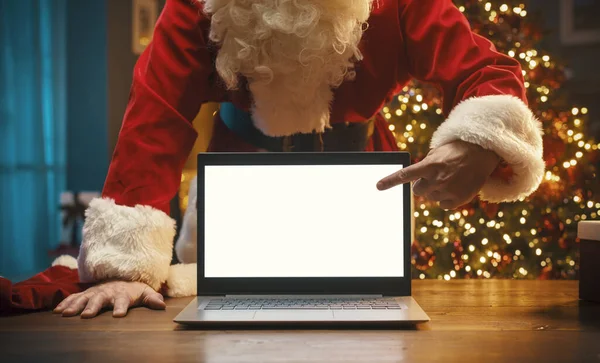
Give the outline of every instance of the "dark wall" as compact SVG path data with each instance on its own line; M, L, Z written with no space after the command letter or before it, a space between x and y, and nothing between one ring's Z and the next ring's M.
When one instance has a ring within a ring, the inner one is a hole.
M590 123L588 125L590 136L595 135L596 139L600 139L600 73L598 69L600 57L600 43L593 43L578 45L566 45L562 43L560 36L561 13L560 8L560 0L530 0L529 5L532 13L542 17L545 29L549 32L544 38L541 45L551 56L567 65L570 78L564 85L564 90L573 102L582 106L589 106Z
M108 88L110 91L108 95L108 151L110 156L114 150L127 104L131 85L134 67L138 57L132 50L132 1L116 0L106 0L107 12L106 25L107 29L108 51ZM159 0L159 9L163 8L165 0Z
M108 167L107 146L107 106L106 25L106 5L104 1L67 0L67 189L74 191L100 191L102 187Z

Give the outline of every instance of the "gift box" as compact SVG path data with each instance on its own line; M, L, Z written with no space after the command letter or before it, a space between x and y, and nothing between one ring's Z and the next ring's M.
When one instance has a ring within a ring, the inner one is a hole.
M600 221L583 221L578 224L578 236L580 240L580 269L579 296L581 300L591 301L600 303Z

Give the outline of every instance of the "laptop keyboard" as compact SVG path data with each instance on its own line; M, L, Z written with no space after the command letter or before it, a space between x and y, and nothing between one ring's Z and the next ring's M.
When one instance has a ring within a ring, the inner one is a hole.
M289 309L329 310L376 310L401 309L400 305L392 298L362 299L346 299L342 298L322 299L256 299L220 298L211 300L202 310L266 310Z

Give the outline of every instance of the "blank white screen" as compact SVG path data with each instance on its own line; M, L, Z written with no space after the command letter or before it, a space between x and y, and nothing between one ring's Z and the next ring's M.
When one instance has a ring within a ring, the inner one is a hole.
M205 277L402 277L404 272L403 239L403 192L401 186L385 191L377 191L376 184L379 179L400 169L401 165L349 165L285 166L205 166Z

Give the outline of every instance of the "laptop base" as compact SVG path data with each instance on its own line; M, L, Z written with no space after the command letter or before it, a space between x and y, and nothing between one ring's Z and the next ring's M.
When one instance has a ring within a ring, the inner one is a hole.
M208 300L220 298L216 297L195 297L182 312L175 317L174 322L185 325L199 327L252 326L261 327L277 326L284 325L290 327L322 326L329 327L346 327L350 326L367 327L398 327L426 322L431 320L412 297L398 297L394 298L402 308L397 310L305 310L288 309L268 310L235 310L223 311L203 310L198 308L205 306Z

